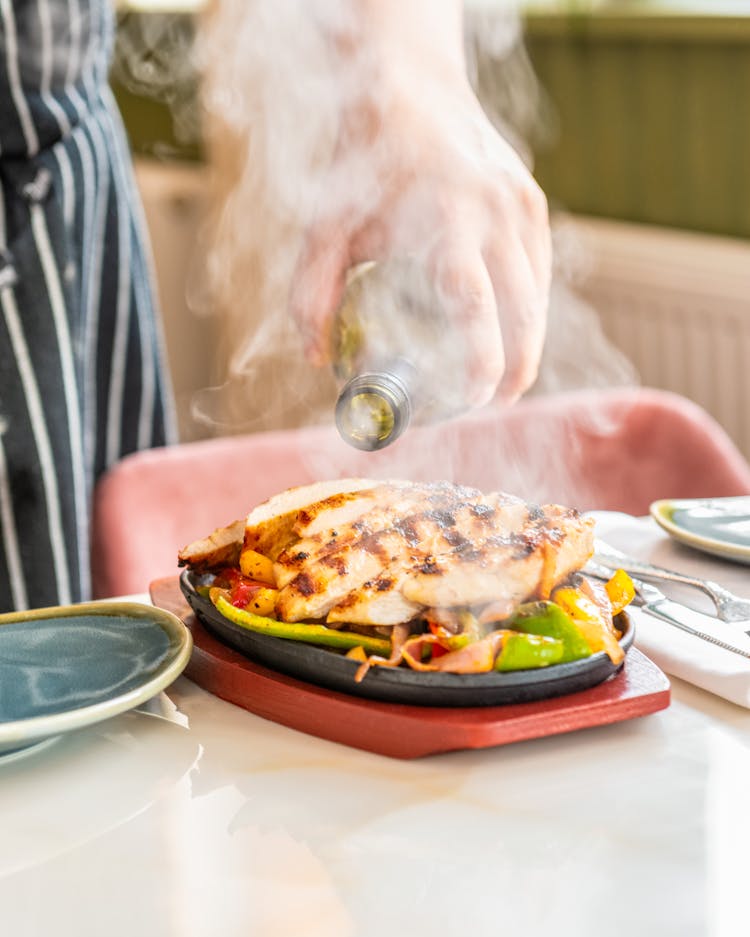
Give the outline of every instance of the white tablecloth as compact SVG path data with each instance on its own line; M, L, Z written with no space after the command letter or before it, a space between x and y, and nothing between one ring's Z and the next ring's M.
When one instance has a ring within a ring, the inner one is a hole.
M640 719L523 743L403 762L340 746L268 722L205 692L183 677L168 690L166 701L72 733L29 757L0 765L0 916L2 933L19 937L217 937L380 937L384 934L430 937L495 937L499 934L566 937L747 937L747 845L750 841L750 712L676 679L670 708ZM743 571L677 550L646 520L611 542L665 564L707 572L739 589Z

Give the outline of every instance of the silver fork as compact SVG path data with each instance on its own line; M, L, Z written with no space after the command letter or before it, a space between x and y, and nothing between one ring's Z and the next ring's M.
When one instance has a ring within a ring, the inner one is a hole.
M698 578L660 567L629 556L598 539L595 542L595 551L593 559L600 564L611 569L619 568L647 580L666 581L697 587L711 598L715 605L718 617L725 622L750 624L750 601L740 598L714 581Z
M694 636L750 660L750 652L725 641L713 634L696 626L702 621L716 623L717 619L699 612L693 612L686 607L669 599L656 587L633 577L636 594L632 605L642 608L646 612ZM583 571L599 579L607 580L611 571L608 567L601 565L591 559ZM750 637L750 631L744 632Z

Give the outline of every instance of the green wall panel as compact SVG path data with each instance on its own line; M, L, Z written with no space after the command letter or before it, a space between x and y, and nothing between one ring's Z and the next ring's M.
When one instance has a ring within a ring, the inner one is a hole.
M601 28L585 28L580 21L535 22L531 17L527 25L527 47L535 70L555 113L555 133L536 145L536 174L552 202L573 211L750 238L750 30L747 22L724 23L721 32L711 20L674 22L671 34L663 20L639 22L622 22L620 31L612 19Z

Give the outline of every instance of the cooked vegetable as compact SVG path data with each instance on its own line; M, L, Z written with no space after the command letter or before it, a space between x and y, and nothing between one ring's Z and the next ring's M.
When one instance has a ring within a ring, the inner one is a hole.
M611 606L613 617L619 614L635 599L635 587L628 573L621 569L617 569L605 587Z
M239 563L242 574L247 577L275 587L276 583L273 568L273 562L268 558L259 553L254 550L245 548L241 553Z
M228 598L232 605L240 609L247 609L259 615L274 616L278 591L255 579L246 578L238 569L231 567L224 567L217 571L214 581L214 586L225 590Z
M402 650L402 658L413 669L427 671L439 671L457 673L479 673L492 671L497 655L501 648L505 635L502 631L495 631L478 640L472 641L446 653L430 656L425 653L429 647L439 646L439 641L432 635L416 635L405 643Z
M499 671L512 671L544 667L562 662L564 653L564 641L540 634L510 633L504 640L502 649L495 661L494 670Z
M560 587L553 592L553 599L570 617L588 644L592 652L605 651L614 664L619 664L624 657L624 652L618 641L618 637L611 622L607 621L597 603L580 589L572 587Z
M237 606L261 616L273 616L278 595L278 591L274 589L261 586L249 595L247 601L241 606Z
M504 622L502 627L483 635L478 634L477 617L465 610L446 619L462 630L454 632L440 622L424 621L425 632L413 634L397 648L390 640L352 631L334 629L317 623L286 623L236 606L226 590L213 586L209 596L219 612L236 624L258 633L349 651L346 656L363 663L357 678L362 678L371 665L396 667L403 663L416 670L464 673L534 669L586 658L598 650L613 651L609 638L613 639L617 664L624 654L595 603L579 589L568 587L556 590L555 596L562 603L543 601L522 604L512 618Z
M220 590L211 589L211 599L219 612L234 623L251 631L271 636L342 649L348 649L359 646L371 654L389 654L391 645L389 640L332 629L322 625L288 623L261 616L237 608L231 604Z
M591 656L592 650L576 623L571 618L558 604L550 601L541 601L534 603L528 603L521 606L509 626L515 630L529 634L544 636L559 640L562 647L562 654L558 662L567 662Z

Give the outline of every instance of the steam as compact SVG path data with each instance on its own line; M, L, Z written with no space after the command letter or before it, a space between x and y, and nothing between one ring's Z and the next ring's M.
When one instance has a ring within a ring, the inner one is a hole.
M638 376L631 362L613 346L604 333L597 312L582 296L582 289L591 271L591 255L579 238L573 220L558 209L552 216L553 242L553 277L544 357L532 394L552 394L579 389L632 386L638 383ZM511 141L528 165L532 165L531 147L549 147L558 133L558 115L535 74L524 44L517 1L507 0L503 3L504 16L499 15L494 0L473 0L466 23L467 68L485 110L498 130ZM615 428L600 412L576 415L576 423L596 432L607 433Z
M495 126L513 145L528 165L532 165L532 144L547 144L554 136L557 129L556 114L535 74L523 41L522 25L517 0L507 0L504 4L475 0L468 7L465 23L465 50L468 74L486 112Z
M330 373L304 363L300 336L288 313L289 286L293 279L305 226L313 216L364 218L381 192L377 164L384 155L377 134L333 175L331 166L342 109L360 110L366 118L372 105L370 89L379 74L347 0L287 0L283 3L220 0L203 18L195 51L201 80L205 135L213 176L212 215L203 237L203 258L190 285L190 301L196 312L214 315L221 338L220 359L227 364L216 386L196 394L193 416L209 430L224 434L332 422L336 389ZM458 423L415 429L386 451L365 456L326 436L326 445L307 450L305 457L314 477L333 477L357 472L391 477L448 478L467 482L496 465L498 485L537 500L576 489L570 448L579 431L604 434L618 429L599 413L579 412L572 416L560 412L554 439L517 425L514 436L493 429L487 413L471 414ZM466 18L465 45L469 74L491 119L529 163L533 146L555 138L556 117L526 55L516 3L484 5L474 1ZM586 259L571 227L563 217L555 227L555 269L546 353L532 397L583 387L606 387L636 383L633 367L604 337L595 311L577 295L577 281L586 274ZM463 427L480 426L482 448L472 456L460 450ZM435 89L419 88L450 127L454 117L450 101L435 96ZM150 58L147 74L134 72L150 82L160 69L158 55ZM417 214L425 205L417 191L409 207ZM425 252L430 246L426 225Z
M559 212L553 221L554 270L548 322L548 335L539 376L532 392L538 394L552 394L584 388L597 389L638 385L639 377L631 361L609 341L602 328L598 313L580 294L591 271L592 258L587 247L583 244L571 219ZM608 424L599 422L592 427L603 433L609 430ZM588 415L591 421L601 420L602 416L594 413Z
M289 286L293 278L305 223L314 213L323 190L333 205L342 199L326 176L335 142L342 99L359 91L332 65L332 24L338 24L337 34L343 36L352 29L345 0L328 0L315 4L316 18L305 12L302 0L280 4L226 0L205 18L197 48L213 176L214 213L206 232L207 269L199 271L190 288L193 307L220 316L224 344L219 357L228 363L224 382L197 395L194 406L195 419L223 431L246 431L320 421L331 412L335 391L333 379L327 372L313 371L303 361L301 338L288 313ZM359 172L351 204L367 199L367 180Z

